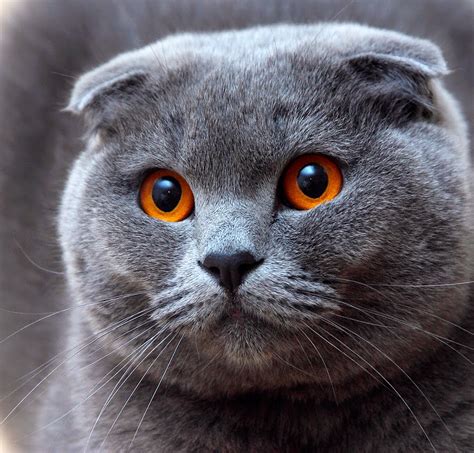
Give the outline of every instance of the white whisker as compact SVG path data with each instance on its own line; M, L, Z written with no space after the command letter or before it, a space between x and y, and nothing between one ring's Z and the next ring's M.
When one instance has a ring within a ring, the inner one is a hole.
M145 342L144 346L136 357L134 357L110 393L103 405L90 431L84 450L86 452L90 443L94 431L102 415L110 402L115 396L126 381L139 366L172 334L170 333L146 354L144 358L136 365L136 362L146 351L153 343L158 336L166 329L162 328L159 332Z
M122 406L119 412L115 418L105 437L100 445L99 450L101 450L105 443L109 435L113 429L128 403L131 399L143 381L150 370L155 364L158 359L165 350L170 343L176 338L176 334L163 348L157 356L148 367L145 371L140 379L133 389L129 396ZM171 334L164 339L166 340Z
M325 329L320 327L324 332L333 338L341 344L348 349L368 366L385 382L400 399L407 408L413 417L428 441L432 449L436 452L436 450L431 440L426 431L411 407L402 396L399 392L387 378L378 370L361 356L354 351L346 345L340 340ZM329 344L351 360L359 366L361 366L355 360L345 353L339 348L330 342L324 337L307 325L307 328L310 330L324 341ZM366 371L367 371L364 367L360 367Z
M184 334L178 342L177 346L173 352L169 361L158 384L155 389L143 414L131 441L127 449L130 450L142 424L145 417L153 400L157 393L173 359L184 337Z

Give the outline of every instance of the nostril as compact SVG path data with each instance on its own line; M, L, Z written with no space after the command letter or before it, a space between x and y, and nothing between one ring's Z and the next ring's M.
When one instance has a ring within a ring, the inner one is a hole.
M205 265L206 261L202 262L199 259L197 264L207 272L212 275L218 278L220 277L221 270L216 266Z
M214 275L218 277L220 276L220 269L217 267L208 267L207 270Z
M263 259L261 259L253 263L247 263L241 264L238 268L240 274L244 275L248 273L260 265L263 261Z

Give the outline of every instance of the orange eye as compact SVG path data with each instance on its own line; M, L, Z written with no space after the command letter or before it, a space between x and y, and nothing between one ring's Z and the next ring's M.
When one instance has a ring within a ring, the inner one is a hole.
M342 187L343 179L342 174L337 164L329 158L318 154L312 154L310 155L303 155L295 159L287 168L284 173L280 185L283 197L287 204L295 209L302 210L308 210L333 199L340 193Z
M182 221L190 215L194 207L194 199L193 194L188 184L183 177L173 171L160 169L153 172L146 177L141 186L139 196L141 206L144 212L152 217L163 221L172 222Z

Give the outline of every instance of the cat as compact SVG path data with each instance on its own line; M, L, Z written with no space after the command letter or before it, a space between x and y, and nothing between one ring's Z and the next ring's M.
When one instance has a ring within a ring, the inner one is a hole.
M0 127L2 145L2 295L7 311L44 313L17 328L15 313L2 312L2 380L7 394L20 383L20 396L0 408L15 444L26 451L388 451L471 451L474 445L473 336L473 254L472 173L468 127L472 127L468 41L473 33L468 21L473 5L459 0L455 8L442 2L267 2L263 3L117 1L90 2L49 0L16 7L2 47ZM56 354L57 358L18 382L19 378ZM452 69L435 43L412 35L422 35L441 44ZM463 106L444 88L444 78Z

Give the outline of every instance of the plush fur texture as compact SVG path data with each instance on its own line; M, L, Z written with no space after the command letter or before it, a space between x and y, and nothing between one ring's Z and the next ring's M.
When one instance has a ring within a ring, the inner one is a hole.
M17 256L1 287L10 300L22 300L29 311L46 311L56 303L41 285L58 289L60 276L51 273L47 244L35 245L35 230L46 218L44 204L38 218L24 210L44 197L38 187L62 193L57 219L69 301L56 350L70 350L31 382L50 386L40 404L34 405L35 426L16 425L21 446L32 440L36 451L126 450L153 451L469 451L474 446L473 343L473 240L472 175L467 129L459 107L442 84L449 71L438 45L396 32L348 23L282 24L237 30L252 24L347 18L427 36L419 14L429 2L417 2L410 11L418 20L411 30L404 2L391 2L387 11L375 11L374 2L335 5L269 2L267 6L206 3L192 16L192 4L106 1L97 4L68 1L18 13L15 24L34 23L56 42L45 46L46 62L39 58L34 72L28 59L13 53L21 47L12 28L2 58L9 58L16 70L31 68L22 83L11 78L12 68L4 70L0 85L10 106L19 106L25 133L2 126L6 147L2 185L24 182L24 187L2 192L3 213L12 204L8 222L1 228L6 257ZM280 175L295 156L317 152L337 160L344 175L344 188L334 200L311 211L296 211L282 204L277 192ZM163 223L147 216L136 201L143 175L153 168L170 168L184 176L193 190L196 204L192 216L179 223ZM198 263L210 254L244 251L263 261L230 297ZM451 12L430 1L431 14L445 15L445 32L437 40L453 57L457 92L461 100L469 85L458 38L471 36L463 18L473 11L468 3L459 2ZM77 79L66 109L76 115L57 112L68 91L59 73L76 74L94 66L91 50L108 56L150 42L148 46L122 54ZM34 76L49 80L27 108L18 102ZM210 33L181 33L153 42L172 31L229 30ZM60 189L65 167L74 161L64 192ZM14 115L1 108L5 124L13 124ZM26 339L49 338L37 332ZM61 20L50 28L55 11ZM36 143L43 154L30 152ZM455 24L460 36L451 37Z

